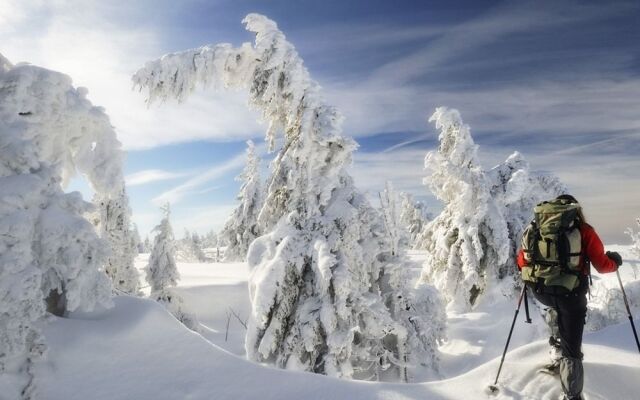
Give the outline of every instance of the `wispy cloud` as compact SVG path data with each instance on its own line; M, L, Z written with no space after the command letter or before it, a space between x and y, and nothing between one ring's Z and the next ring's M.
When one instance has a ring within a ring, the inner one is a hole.
M409 140L404 141L396 144L385 149L381 152L386 153L391 152L407 146L414 145L425 141L429 139L427 134L420 134Z
M351 22L333 22L321 25L308 26L293 33L291 39L296 43L300 43L299 50L303 56L306 52L313 59L315 55L321 55L327 52L344 55L366 53L369 57L377 55L371 49L402 45L407 42L424 41L436 38L448 31L449 26L443 23L416 26L412 25L404 26L389 22L362 22L358 24ZM347 36L350 40L344 40Z
M432 67L445 63L455 65L456 61L469 50L476 49L514 34L523 33L529 34L559 26L578 24L622 14L630 9L630 4L621 6L604 8L598 6L567 7L567 4L578 5L574 3L557 4L549 1L534 3L504 3L489 10L480 16L450 27L439 37L407 56L399 58L379 68L372 76L371 80L383 80L392 84L406 83L418 77L426 75Z
M221 164L218 164L210 168L205 171L194 176L183 183L161 194L153 199L153 203L157 205L163 204L167 202L174 204L178 203L186 196L195 192L202 191L201 187L221 177L230 172L243 166L246 159L245 153L243 152Z
M509 133L522 136L534 132L549 137L560 134L577 134L583 132L610 132L639 128L635 111L640 108L640 78L636 73L638 52L636 47L596 45L591 44L614 34L611 21L605 27L597 24L603 20L619 18L630 12L640 12L640 7L630 2L619 2L612 6L580 5L574 2L543 2L543 6L520 2L503 4L456 25L446 26L432 38L417 43L417 50L374 68L372 74L361 74L359 78L334 79L325 84L327 98L346 114L345 133L358 136L397 131L422 132L424 124L423 115L443 103L461 109L478 132ZM564 49L538 45L553 40L558 30L582 32L580 39L573 38ZM372 40L370 51L390 52L396 49L380 50ZM523 44L538 43L528 50L518 48ZM574 47L576 40L582 41L580 46Z
M247 97L237 92L217 93L203 90L195 94L187 103L180 106L170 105L147 108L143 95L132 90L131 75L149 60L156 58L169 51L162 42L163 33L160 26L144 22L149 18L139 11L147 7L159 7L154 1L130 2L104 2L95 0L45 1L26 2L9 0L0 7L0 51L12 62L26 61L68 74L76 85L89 88L89 99L95 104L105 108L125 149L143 149L181 142L205 139L223 140L248 139L265 130L258 122L258 113L246 107ZM206 43L193 43L194 47Z
M154 182L175 179L191 175L194 173L184 172L173 172L154 169L149 170L145 170L141 171L125 176L125 181L128 186L135 186L142 185Z
M572 101L568 93L575 93L577 99L588 99L589 89L558 79L548 83L532 77L529 86L502 85L502 89L479 78L472 85L463 82L457 87L448 79L445 91L442 80L430 81L429 76L435 72L502 68L508 63L528 64L540 61L541 53L491 57L491 51L482 59L464 57L470 53L501 42L516 34L530 34L560 27L585 28L591 22L613 17L629 11L634 3L619 2L611 6L577 5L573 2L545 2L540 6L520 2L503 4L454 26L443 20L431 25L401 25L396 22L381 23L367 22L315 26L291 33L302 54L308 52L321 65L355 49L365 54L392 54L379 59L389 61L379 66L359 61L369 72L354 74L343 70L339 76L320 74L329 101L338 106L347 117L345 131L351 135L359 136L388 131L421 131L425 111L443 103L458 107L468 116L491 114L503 130L510 130L527 115L540 119L539 111L517 101L530 90L538 100L560 95ZM183 105L168 104L146 108L142 94L131 91L131 75L147 61L169 51L163 42L162 26L140 22L148 19L141 10L155 5L153 1L131 2L70 1L30 2L7 0L0 11L0 50L12 61L29 61L70 74L76 84L88 87L90 99L107 110L126 149L141 149L202 139L223 140L247 139L266 129L258 123L259 115L246 106L246 95L235 92L215 93L208 90L198 91ZM613 89L618 99L636 97L638 80L632 81L619 77L607 83L600 76L601 92ZM567 121L583 115L593 116L590 110L563 102L555 110L568 109ZM408 42L418 49L406 54L396 48ZM622 53L618 57L626 57L632 63L635 56ZM509 103L509 97L516 99L516 105ZM520 90L521 94L512 94L511 89ZM242 28L238 20L237 29L241 33ZM560 57L552 52L548 57ZM557 86L564 92L553 91ZM425 76L427 81L416 81Z

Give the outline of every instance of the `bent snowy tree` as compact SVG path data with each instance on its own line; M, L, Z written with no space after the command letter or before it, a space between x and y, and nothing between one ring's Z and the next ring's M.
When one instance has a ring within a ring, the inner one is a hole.
M253 360L273 363L280 367L306 370L334 376L377 379L399 379L414 354L432 354L425 359L429 369L436 363L435 341L442 335L442 326L422 330L431 315L440 315L441 303L435 291L421 291L414 296L403 297L402 301L413 302L417 296L428 295L430 300L413 309L421 312L411 321L403 314L393 312L396 302L388 297L398 279L394 276L403 260L393 257L378 214L357 190L345 169L357 144L341 134L341 114L320 97L318 84L311 79L301 59L274 22L261 15L249 14L244 21L248 30L256 34L255 45L245 44L238 48L225 44L204 47L166 56L149 63L134 75L135 84L148 90L148 101L171 98L185 100L198 84L242 88L248 90L250 104L260 110L269 125L266 136L270 149L274 149L278 132L283 132L282 146L272 164L266 197L258 221L266 234L256 239L249 248L248 262L252 270L249 283L252 309L246 341L247 354ZM442 324L442 319L436 318L433 325ZM411 344L424 347L413 351Z
M428 153L424 164L431 174L425 181L433 192L445 205L445 209L435 220L428 224L418 238L417 246L428 251L422 278L433 283L441 290L451 308L467 310L476 304L481 296L486 296L489 291L498 296L513 295L520 282L515 263L515 255L524 230L531 220L533 207L539 202L566 192L566 187L551 173L531 171L529 164L520 153L514 152L507 160L488 171L484 171L477 160L477 148L471 136L469 126L464 124L457 110L439 107L430 119L440 131L440 145L437 151Z
M36 323L42 319L47 311L59 314L77 309L90 310L99 305L108 306L111 302L111 285L102 268L108 256L108 244L98 237L94 228L84 215L95 208L83 200L78 192L65 193L62 186L77 172L84 174L96 193L111 193L119 188L122 181L120 145L105 113L86 99L86 89L72 87L71 78L63 74L30 65L13 66L0 55L0 187L0 371L16 377L7 381L15 383L11 388L1 386L0 391L9 398L31 398L33 393L32 364L44 350L44 342Z
M505 219L495 199L491 198L489 182L477 159L477 148L470 134L469 126L464 124L457 110L439 106L431 117L440 131L439 138L440 144L436 152L429 152L425 159L425 167L432 173L425 180L433 194L446 205L441 214L427 225L419 240L419 247L427 250L427 257L424 265L423 280L433 283L441 292L452 309L467 310L474 305L489 283L496 280L496 267L505 263L509 254L509 239Z

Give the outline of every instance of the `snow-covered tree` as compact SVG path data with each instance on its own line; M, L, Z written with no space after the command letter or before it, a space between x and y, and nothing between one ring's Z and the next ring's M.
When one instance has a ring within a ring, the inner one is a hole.
M204 261L206 258L203 251L203 243L201 237L197 232L193 232L191 236L191 244L194 252L199 260L200 261Z
M14 66L0 55L0 191L0 373L11 378L2 382L2 397L27 399L35 396L32 365L45 350L44 340L38 326L48 310L59 315L78 309L89 310L99 306L111 306L111 284L103 269L107 256L108 243L98 237L93 226L84 216L94 208L90 203L83 201L78 192L64 193L63 187L76 172L83 173L96 193L112 192L122 179L121 150L108 118L101 108L95 107L86 99L87 90L73 87L70 78L64 74L25 64Z
M386 267L382 288L385 303L391 312L394 320L401 321L406 331L403 346L407 349L402 359L389 356L389 360L402 372L402 380L406 382L419 382L441 378L438 367L439 361L438 344L445 338L446 314L443 300L435 288L430 285L415 285L416 278L411 272L414 267L413 263L395 263Z
M202 244L203 248L208 249L216 248L218 245L219 237L217 233L215 231L211 230L205 234L202 240Z
M251 243L247 257L251 270L249 286L252 308L246 341L247 353L250 359L292 369L301 369L335 376L377 379L394 371L399 379L402 371L393 360L403 360L410 349L408 330L416 329L410 322L394 313L392 304L386 304L385 280L393 280L394 267L405 259L392 255L379 221L379 214L356 189L346 169L356 145L354 141L341 135L342 116L320 97L318 84L312 80L293 46L287 41L274 22L261 15L251 14L244 19L248 30L256 34L255 45L245 44L238 48L225 44L205 47L165 56L148 64L134 75L136 85L148 89L148 101L171 98L185 100L199 83L248 89L250 104L262 111L262 116L269 124L266 137L270 149L274 148L280 132L284 133L278 155L272 163L266 198L258 218L259 223L266 233ZM436 291L432 291L421 316L426 321L432 315L438 315ZM424 334L434 339L439 329Z
M192 233L185 229L183 238L178 241L176 255L177 259L183 262L202 262L206 261L206 256L203 250L203 245L199 235L196 232Z
M242 182L241 188L237 198L240 202L238 206L232 213L221 232L220 235L228 244L225 253L224 261L238 261L245 260L250 243L261 234L258 224L258 216L262 203L262 192L259 173L260 159L256 153L255 146L252 141L247 141L247 160L246 165L242 173L236 179Z
M2 73L7 72L13 67L12 63L1 54L0 55L0 72Z
M431 256L436 252L447 257L447 262L458 267L444 269L434 268L428 259L425 271L431 271L429 279L439 279L444 286L438 286L446 292L456 293L456 270L466 271L462 275L471 277L474 282L480 279L480 285L471 286L470 292L479 294L486 291L485 287L490 286L502 295L512 295L520 282L515 260L523 232L532 219L534 206L540 202L567 192L566 187L551 173L531 171L529 164L520 153L515 152L505 161L487 172L483 171L476 158L477 149L470 135L468 126L463 124L456 110L438 109L431 120L436 120L442 130L440 138L439 158L433 153L427 156L427 167L434 171L430 183L431 190L447 205L438 223L428 225L421 234L420 245L428 249ZM434 238L434 229L454 234L455 240L459 239L458 232L463 231L471 234L472 247L451 240L451 236L445 241ZM461 245L459 254L442 250ZM453 302L459 306L462 299ZM463 251L473 251L464 255ZM465 306L474 305L472 301Z
M155 236L154 242L147 267L145 269L146 279L151 288L151 293L161 291L172 286L176 286L179 276L175 259L175 241L172 228L170 222L170 206L167 204L162 207L163 218L158 226L154 227Z
M131 236L132 246L134 246L136 250L137 254L144 253L144 244L141 238L136 224L134 223L131 230L132 234Z
M393 256L399 253L401 247L406 248L408 244L408 238L406 226L402 224L401 215L401 206L398 194L394 191L393 186L391 181L387 181L385 185L385 189L379 193L381 208L386 234L391 245L391 251Z
M118 291L127 294L135 295L139 294L139 274L134 264L138 251L137 245L134 234L131 229L130 217L131 213L123 180L117 193L107 193L95 194L94 203L99 207L95 222L102 237L109 241L111 253L107 261L106 270L107 274L112 279L114 288Z
M221 262L224 256L224 252L221 249L222 241L218 234L212 230L205 234L202 240L202 247L204 252L208 259L214 262Z
M410 193L401 192L400 195L401 204L400 221L407 233L408 237L408 244L410 248L414 248L417 243L418 238L427 223L430 219L429 215L424 204L418 201L414 201L413 197Z
M636 233L632 228L627 228L626 232L630 237L632 241L631 250L637 257L640 257L640 218L635 219L639 229Z
M185 310L183 299L175 290L177 283L180 278L175 259L175 241L172 228L170 222L170 206L167 204L162 207L163 214L163 218L159 224L153 230L156 234L153 245L148 264L145 268L146 279L151 288L150 297L163 305L173 315L181 322L190 329L197 331L199 330L199 324L195 316Z
M142 244L142 251L139 252L141 253L150 253L152 248L150 240L148 234L145 238L144 242Z
M611 325L621 323L627 319L628 315L625 305L622 292L617 280L594 279L593 285L590 288L590 296L588 306L587 320L585 328L590 331L594 331L599 330ZM624 283L624 288L632 314L636 314L640 307L640 280L631 280Z
M443 295L452 309L467 310L473 306L478 298L498 277L494 266L504 264L509 256L509 243L508 230L500 206L491 195L489 182L477 159L477 148L472 139L469 126L464 124L457 110L438 107L430 119L440 131L439 138L440 143L436 152L429 152L425 159L425 166L431 173L425 181L435 196L444 203L444 211L426 226L420 238L420 247L427 250L427 257L424 265L423 280L433 283Z
M515 263L517 252L521 244L521 239L524 231L533 218L533 208L542 201L552 199L567 192L566 186L561 183L558 178L548 173L537 172L531 171L529 164L519 152L514 152L506 161L496 166L486 173L491 185L490 194L500 207L508 229L509 245L509 255L504 264L496 265L498 279L510 278L512 287L520 284L520 277ZM510 293L509 284L505 284L505 290Z

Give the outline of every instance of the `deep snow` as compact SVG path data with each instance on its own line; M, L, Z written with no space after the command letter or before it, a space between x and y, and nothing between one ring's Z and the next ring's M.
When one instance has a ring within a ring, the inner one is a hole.
M227 342L225 336L228 309L233 309L243 320L250 310L246 284L248 269L245 263L215 264L195 264L179 263L182 278L179 289L187 305L205 327L202 336L185 328L161 306L149 300L124 296L115 299L115 308L100 312L71 314L70 318L53 318L44 330L49 346L48 358L37 368L37 384L43 399L63 400L80 399L302 399L388 399L397 400L430 399L556 399L561 395L560 384L555 378L536 373L536 368L548 360L545 333L539 316L533 311L534 325L527 325L519 318L500 381L501 391L496 397L486 394L486 386L493 382L515 306L512 301L484 304L473 312L449 316L448 342L442 346L441 381L413 384L396 384L346 381L307 373L279 370L244 360L243 338L244 329L238 319L231 316ZM637 399L640 392L640 356L637 352L629 324L626 318L622 323L585 335L585 399ZM634 279L632 264L638 266L638 259L630 263L628 259L622 268L624 281ZM139 269L146 264L145 254L136 261ZM616 246L624 256L627 248ZM422 254L414 253L412 258L421 258ZM615 274L600 279L615 279ZM636 307L634 319L640 319Z

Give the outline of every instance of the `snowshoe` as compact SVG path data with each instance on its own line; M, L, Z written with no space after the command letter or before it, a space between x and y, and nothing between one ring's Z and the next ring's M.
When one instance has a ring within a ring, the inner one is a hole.
M544 365L539 369L538 370L539 373L542 373L554 376L559 376L560 370L560 360L557 360L545 365Z
M584 397L581 395L580 395L576 397L569 397L566 395L565 395L560 399L563 400L584 400Z

